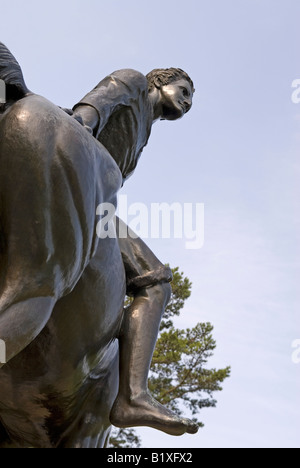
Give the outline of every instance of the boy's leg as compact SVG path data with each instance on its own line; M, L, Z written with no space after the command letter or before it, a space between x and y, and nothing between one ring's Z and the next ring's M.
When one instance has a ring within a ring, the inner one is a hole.
M148 390L148 375L159 331L162 316L170 298L171 288L168 282L171 278L170 270L164 267L146 245L139 239L133 238L129 229L125 236L127 228L120 220L117 224L117 231L119 235L119 242L126 272L129 292L135 297L131 306L125 311L121 333L119 338L120 346L120 378L119 393L111 412L110 419L112 424L119 427L149 426L172 435L181 435L185 433L196 433L199 427L188 419L180 418L160 404L151 396Z
M197 433L198 427L192 421L179 417L157 402L150 394L148 390L148 375L157 338L162 314L170 296L170 287L167 283L155 286L140 293L131 306L125 312L122 330L120 338L120 378L119 393L111 413L110 419L112 424L119 427L149 426L172 435L181 435L185 433Z

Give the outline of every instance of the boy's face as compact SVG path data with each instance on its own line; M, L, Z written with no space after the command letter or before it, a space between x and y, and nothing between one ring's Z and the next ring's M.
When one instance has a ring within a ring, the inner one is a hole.
M160 90L162 113L161 118L167 120L176 120L181 118L190 110L192 106L193 90L190 83L185 79L180 79L175 81L168 85L162 86Z

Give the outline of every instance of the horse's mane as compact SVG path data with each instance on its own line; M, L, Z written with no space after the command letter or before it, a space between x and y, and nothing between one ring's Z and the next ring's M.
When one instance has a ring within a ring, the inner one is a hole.
M20 65L12 54L4 44L0 41L0 79L4 81L6 89L6 101L16 101L22 98L30 92L25 83L22 71Z

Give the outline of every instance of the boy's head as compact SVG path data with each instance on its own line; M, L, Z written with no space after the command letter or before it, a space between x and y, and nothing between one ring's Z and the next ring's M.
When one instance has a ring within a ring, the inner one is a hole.
M170 68L166 69L156 69L147 74L146 77L148 81L148 85L149 93L155 88L160 88L163 86L168 85L178 80L184 79L189 82L193 93L195 92L193 81L191 79L188 74L179 68Z
M163 120L176 120L182 117L191 109L193 95L195 91L193 82L187 73L179 68L171 68L167 69L155 69L147 75L149 96L152 93L159 93L160 118Z

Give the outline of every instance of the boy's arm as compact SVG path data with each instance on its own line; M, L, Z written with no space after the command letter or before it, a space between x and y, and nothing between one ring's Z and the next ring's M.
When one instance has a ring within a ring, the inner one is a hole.
M89 106L93 111L93 124L95 124L95 116L97 119L96 130L94 136L97 138L106 124L113 112L124 106L131 106L132 102L138 100L141 94L148 92L148 83L146 77L139 72L129 69L123 69L115 72L105 78L90 92L78 103L73 108L75 115L77 110L82 112L81 106L86 106L88 111ZM93 127L89 121L88 125ZM87 124L87 122L84 118L84 123Z

